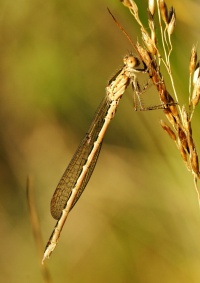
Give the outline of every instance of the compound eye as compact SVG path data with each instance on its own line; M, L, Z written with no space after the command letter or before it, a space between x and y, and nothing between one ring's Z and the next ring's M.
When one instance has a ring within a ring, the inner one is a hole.
M129 67L133 68L138 66L140 63L137 57L131 56L126 56L124 59L124 64Z

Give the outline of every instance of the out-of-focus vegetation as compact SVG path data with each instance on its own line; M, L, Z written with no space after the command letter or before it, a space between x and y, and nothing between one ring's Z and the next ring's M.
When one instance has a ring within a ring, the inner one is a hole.
M112 20L106 9L108 6L135 42L138 37L138 30L133 18L119 1L37 1L27 1L18 0L0 2L0 154L1 193L0 212L1 231L0 282L22 283L43 282L38 262L39 262L29 220L26 196L26 176L31 173L34 183L36 205L40 219L41 229L45 245L55 223L50 214L49 207L50 200L58 181L86 130L99 103L104 95L107 82L122 64L122 58L131 48L127 40ZM131 87L123 97L116 115L106 135L100 158L91 180L79 202L70 214L57 247L50 260L45 263L49 268L53 282L97 282L149 282L168 282L173 283L199 282L200 278L199 266L200 254L200 216L197 198L191 175L186 170L175 146L161 128L158 121L165 118L161 110L142 113L133 112ZM166 1L175 7L177 16L177 26L172 38L174 47L172 60L178 95L182 103L187 103L188 83L188 67L191 47L199 41L199 1L177 1ZM197 109L194 116L193 129L197 147L200 153L200 140L199 125L200 113ZM147 1L138 1L141 16L145 21ZM151 95L156 98L154 104L158 103L157 97L151 87L145 96Z

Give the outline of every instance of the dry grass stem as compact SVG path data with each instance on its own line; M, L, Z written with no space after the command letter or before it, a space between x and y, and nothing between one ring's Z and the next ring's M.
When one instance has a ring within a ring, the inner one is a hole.
M29 176L28 175L26 188L27 194L27 200L29 212L30 221L33 234L37 250L38 255L38 259L41 272L43 279L44 282L46 283L50 283L52 282L48 268L45 265L41 266L40 261L41 263L41 259L43 252L43 244L41 231L39 219L37 212L36 206L35 204L34 195L32 182L32 178Z
M167 125L167 123L161 120L161 125L164 130L170 137L174 141L187 168L193 174L195 188L197 192L199 204L200 204L200 199L197 184L197 180L200 179L199 165L199 161L197 152L192 134L192 127L191 122L195 108L199 102L200 96L200 67L198 61L197 51L195 46L192 47L189 65L189 99L188 112L185 106L181 107L178 103L178 97L175 86L174 78L171 69L170 56L173 50L173 45L171 39L171 37L175 30L176 20L176 15L175 10L172 6L169 11L166 2L162 0L148 1L148 19L149 29L147 30L139 18L139 12L136 3L133 1L122 1L124 5L128 8L138 24L139 24L141 32L141 44L139 40L135 46L140 58L147 69L149 76L157 90L160 98L161 104L163 104L164 112L171 126ZM169 92L164 77L161 72L161 65L166 69L170 79L173 92L171 95ZM157 29L161 36L161 46L157 45L155 26ZM158 16L158 25L157 27L154 18L156 11Z

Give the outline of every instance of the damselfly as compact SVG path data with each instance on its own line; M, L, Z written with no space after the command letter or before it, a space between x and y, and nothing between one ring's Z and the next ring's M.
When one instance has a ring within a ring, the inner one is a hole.
M48 258L56 246L60 234L69 212L78 200L86 186L91 176L96 164L100 152L103 139L109 124L116 112L117 107L122 96L129 84L131 83L137 94L139 85L138 85L136 73L141 72L146 72L145 68L138 69L140 62L136 56L130 55L124 57L124 66L109 82L108 86L106 88L106 95L98 108L91 125L88 131L78 147L72 159L64 173L55 191L51 201L51 213L54 218L58 220L47 244L44 254L43 261Z

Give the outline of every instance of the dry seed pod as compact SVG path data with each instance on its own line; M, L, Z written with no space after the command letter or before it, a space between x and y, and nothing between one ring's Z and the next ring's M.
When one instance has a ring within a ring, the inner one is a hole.
M193 93L193 97L191 101L193 106L194 109L198 104L200 99L200 93L199 92L195 90Z
M195 46L193 46L191 52L189 67L189 73L192 74L195 70L196 65L197 61L197 51Z
M189 151L189 148L186 135L183 130L182 130L180 126L178 126L178 136L180 140L181 143L186 150Z
M170 9L168 13L168 22L169 24L172 18L174 13L175 13L175 9L172 7L174 6L170 7Z
M151 64L152 60L151 56L150 55L147 51L148 50L144 49L137 41L137 49L141 57L143 62L144 62L146 66L149 66Z
M183 124L184 128L187 132L188 133L190 134L188 135L192 135L191 123L189 119L188 113L186 111L185 106L182 107L182 112Z
M193 107L196 107L199 102L200 96L200 78L199 76L194 86L193 92L192 94L192 98L191 100Z
M174 100L167 90L163 91L162 91L160 95L160 98L164 104L169 105L168 107L171 113L174 117L178 118L179 114L178 116L178 113Z
M176 18L175 9L172 7L171 6L170 13L168 21L168 25L167 30L169 35L171 35L173 33L176 23Z
M172 126L176 128L176 121L173 115L172 115L170 110L166 108L166 109L163 110L163 111L165 114L168 120L171 124Z
M151 31L151 40L152 40L155 45L156 43L156 38L155 27L152 14L151 15L150 11L148 11L148 21L149 27Z
M156 35L155 30L151 30L151 39L153 42L155 46L157 41L156 39ZM156 49L156 51L157 51L157 50Z
M168 97L168 93L166 89L164 90L162 90L160 94L160 98L163 103L165 104L169 103Z
M193 85L195 85L197 81L200 76L200 69L199 62L198 62L195 69L193 76Z
M176 141L176 135L170 127L162 120L160 122L162 127L164 130L165 131L166 131L172 140Z
M136 4L133 0L120 0L123 4L125 6L132 10L133 10L134 14L137 14L138 12L138 8Z
M173 104L174 102L174 100L173 100L170 102L172 105L169 105L169 108L173 116L176 117L177 121L179 120L179 116L177 108L175 104Z
M188 144L190 152L191 152L195 149L195 145L191 134L190 136L189 134L188 139Z
M191 158L190 158L192 169L196 174L199 174L199 167L198 156L195 148L191 153Z
M154 31L154 22L153 17L150 11L148 10L147 9L148 15L148 21L150 29L153 29Z
M168 107L172 115L178 119L179 121L179 117L175 101L174 100L167 90L166 89L160 93L160 98L164 104L169 105Z
M161 16L166 25L168 25L168 11L167 6L164 0L160 0L159 3L159 7L161 14Z
M131 2L130 0L120 0L123 4L124 6L129 8L130 9L132 7Z
M155 55L157 51L157 50L154 43L150 37L149 36L147 32L143 29L141 30L142 34L142 38L146 46L147 47L151 54Z
M187 163L187 154L184 148L180 142L178 145L178 146L180 153L184 161Z
M149 0L148 3L148 8L152 16L154 15L155 11L155 0Z
M179 116L178 111L176 105L170 105L169 107L173 116L175 117L177 122L179 121Z

